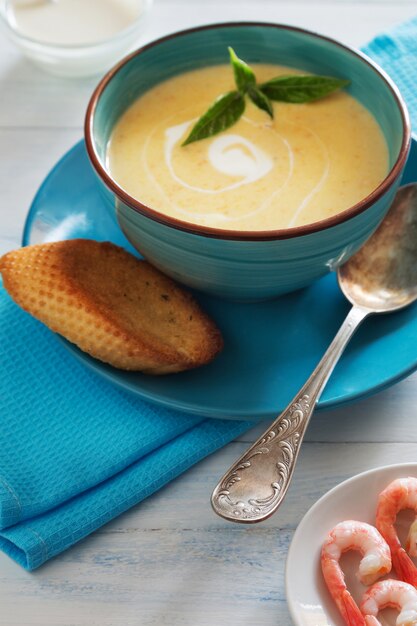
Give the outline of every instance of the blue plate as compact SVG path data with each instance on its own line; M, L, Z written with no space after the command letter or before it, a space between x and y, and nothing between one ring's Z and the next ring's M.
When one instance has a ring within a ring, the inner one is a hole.
M74 355L99 375L147 400L172 408L208 417L239 419L271 418L280 412L305 381L321 357L347 313L349 305L339 291L335 275L331 274L305 289L269 302L245 304L228 302L201 294L196 295L203 307L216 321L223 333L225 341L224 351L213 363L197 370L163 377L155 377L117 370L90 357L68 342L64 343ZM83 143L81 141L61 159L45 180L32 203L24 230L23 245L81 237L111 241L132 250L113 217L105 209ZM319 403L320 408L329 408L370 395L408 375L417 368L417 304L400 312L384 316L375 316L366 321L352 341L333 374ZM417 143L414 139L403 180L406 184L417 179Z

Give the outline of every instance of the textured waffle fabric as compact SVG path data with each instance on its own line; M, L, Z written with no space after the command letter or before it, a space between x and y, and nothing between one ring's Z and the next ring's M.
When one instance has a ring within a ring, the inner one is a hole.
M417 91L416 87L417 75L417 16L410 20L385 33L380 34L362 50L373 59L388 73L398 86L409 110L413 131L417 126Z
M205 456L228 442L251 425L246 422L206 420L153 407L103 381L75 359L48 329L18 308L0 286L0 335L1 357L0 395L1 403L0 458L0 547L25 568L32 570L148 496Z
M17 308L0 288L0 338L1 354L0 399L1 403L0 458L0 547L25 568L32 570L139 502L208 454L225 444L250 427L249 423L200 419L152 407L102 381L75 360L47 329ZM408 105L412 120L417 120L417 17L372 41L364 50L389 73L398 85Z

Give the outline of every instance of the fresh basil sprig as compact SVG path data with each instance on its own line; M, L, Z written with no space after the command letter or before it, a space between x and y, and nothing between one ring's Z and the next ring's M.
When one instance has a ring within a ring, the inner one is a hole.
M297 104L311 102L322 98L328 95L334 91L348 85L350 81L341 79L321 76L307 75L291 75L289 76L281 76L274 78L259 86L259 88L265 96L273 100Z
M242 60L237 56L233 48L229 47L228 49L230 57L230 61L233 67L235 82L238 90L242 95L252 86L256 86L256 78L254 73L252 69Z
M259 108L267 113L272 118L274 117L274 113L272 103L270 99L258 86L254 85L248 89L248 93L249 97L254 104Z
M245 100L243 95L237 91L230 91L232 92L219 96L203 116L199 118L186 139L182 145L184 146L195 141L209 137L219 133L225 130L231 126L240 118L244 111L245 107Z
M200 117L183 143L183 146L202 139L213 136L225 130L235 124L241 117L245 109L245 97L248 96L253 103L260 109L264 111L272 118L274 117L272 101L279 101L297 104L311 102L327 96L334 91L347 86L350 81L326 76L300 75L278 76L258 86L254 72L245 62L236 55L232 47L228 47L231 62L233 69L235 82L237 89L220 96L215 101L204 114Z

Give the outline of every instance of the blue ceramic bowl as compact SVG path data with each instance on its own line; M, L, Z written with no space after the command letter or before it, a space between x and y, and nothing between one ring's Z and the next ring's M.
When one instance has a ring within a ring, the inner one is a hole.
M350 257L373 232L385 215L399 184L410 146L410 127L406 107L396 87L383 71L365 56L335 41L311 32L287 26L263 23L229 23L205 26L180 32L160 39L140 49L123 60L102 79L92 96L86 113L85 134L88 153L101 185L105 201L112 210L116 209L118 222L128 239L139 252L157 267L179 281L194 288L224 297L248 300L273 297L302 287L335 268ZM115 123L131 103L156 84L179 73L206 66L224 63L226 46L233 46L246 61L283 64L318 74L338 76L351 80L349 92L368 108L380 125L389 149L390 170L386 178L372 193L355 205L331 218L299 227L272 231L231 231L202 226L172 218L145 205L122 189L113 178L106 167L106 146Z

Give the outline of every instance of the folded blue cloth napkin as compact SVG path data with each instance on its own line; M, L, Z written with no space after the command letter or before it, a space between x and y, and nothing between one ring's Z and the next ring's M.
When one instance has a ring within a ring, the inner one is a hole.
M101 380L73 358L51 332L15 306L0 287L0 342L3 365L0 378L1 419L0 442L0 548L27 569L32 570L151 494L202 458L225 444L252 425L247 422L204 420L153 407ZM377 37L364 50L380 64L395 80L407 102L412 119L417 119L417 18Z
M48 329L18 308L0 285L0 339L2 368L0 379L1 416L0 447L0 548L27 569L32 570L148 496L198 461L234 438L250 426L248 422L206 420L151 406L103 381L75 359Z

